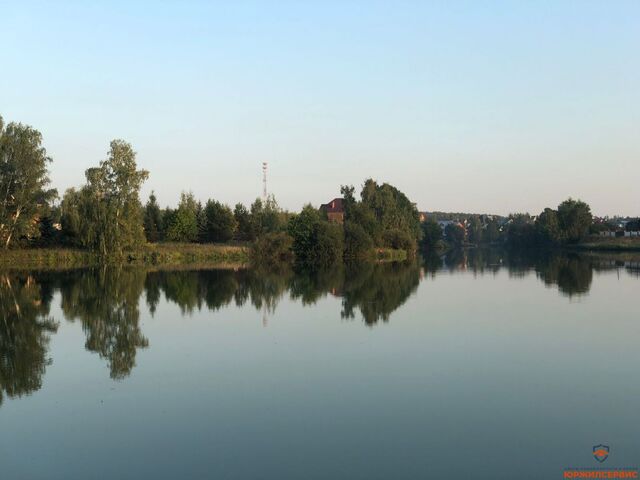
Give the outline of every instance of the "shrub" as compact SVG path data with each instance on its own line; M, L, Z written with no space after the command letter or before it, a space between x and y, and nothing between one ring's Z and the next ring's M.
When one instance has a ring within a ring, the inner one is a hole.
M374 245L372 239L362 226L347 221L344 226L344 257L352 259L365 257L370 254Z
M314 225L312 243L311 249L307 254L303 261L317 265L327 265L341 260L343 253L343 230L341 226L327 222L321 221Z
M293 240L291 236L285 233L280 232L278 233L266 233L255 240L251 247L250 254L251 261L258 264L274 264L286 262L290 262L294 256L292 250Z
M390 248L406 251L408 253L413 253L416 249L416 241L408 232L397 229L392 229L384 232L383 237L384 245Z

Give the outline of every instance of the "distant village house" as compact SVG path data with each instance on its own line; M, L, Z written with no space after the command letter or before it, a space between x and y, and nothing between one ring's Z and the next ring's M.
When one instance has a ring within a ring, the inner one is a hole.
M344 221L344 202L342 198L335 198L328 203L320 205L320 210L326 213L328 221L330 222L342 224Z

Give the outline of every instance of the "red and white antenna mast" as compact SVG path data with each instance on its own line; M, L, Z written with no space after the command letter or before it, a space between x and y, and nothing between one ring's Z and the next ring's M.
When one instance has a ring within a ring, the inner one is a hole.
M267 198L267 169L268 165L267 161L262 163L263 177L263 198L266 202Z

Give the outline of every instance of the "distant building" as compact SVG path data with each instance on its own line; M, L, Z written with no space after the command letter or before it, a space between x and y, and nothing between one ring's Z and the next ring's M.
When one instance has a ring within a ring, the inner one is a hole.
M444 231L446 227L452 224L454 224L462 226L459 222L452 220L438 220L437 222L438 224L441 228Z
M321 210L326 213L329 222L337 223L342 224L344 221L344 200L341 198L335 198L326 204L322 204L320 207Z
M419 220L421 223L426 221L428 217L428 216L427 212L419 212Z

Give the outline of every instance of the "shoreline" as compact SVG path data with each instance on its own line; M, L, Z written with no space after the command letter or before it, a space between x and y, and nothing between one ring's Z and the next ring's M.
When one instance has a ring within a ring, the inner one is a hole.
M246 244L209 244L187 243L158 243L146 245L138 250L126 252L122 258L115 258L107 262L102 262L96 253L78 248L59 248L41 247L0 250L0 269L36 269L45 268L50 269L89 268L103 265L112 266L168 267L175 268L185 267L192 268L218 268L231 269L246 268L250 266L250 246ZM369 261L384 262L404 261L409 257L405 251L386 248L375 248Z
M249 264L249 247L245 245L205 244L162 243L145 245L141 249L125 253L123 257L106 262L101 262L99 256L93 252L77 248L28 248L4 250L0 254L0 268L80 268L104 265L139 266L161 266L202 265L232 268L238 268Z

